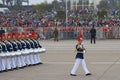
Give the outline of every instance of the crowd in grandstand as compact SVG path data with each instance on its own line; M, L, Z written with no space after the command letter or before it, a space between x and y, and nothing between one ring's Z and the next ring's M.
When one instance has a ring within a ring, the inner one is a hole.
M89 33L90 27L94 26L98 28L98 29L102 27L106 27L104 28L102 28L104 32L110 31L114 32L113 26L114 27L119 26L120 24L120 18L118 17L119 18L112 17L108 19L93 19L89 18L89 15L93 13L93 11L92 10L88 10L86 7L84 10L76 10L78 11L72 10L68 11L68 15L72 17L70 17L68 18L68 22L65 21L65 19L55 19L55 18L51 20L52 19L46 18L42 18L38 17L36 11L29 9L31 10L12 10L8 13L2 14L0 14L0 27L7 27L7 32L15 32L19 31L19 27L22 27L26 29L23 31L27 30L32 31L36 30L39 31L38 33L42 33L42 35L40 34L40 36L43 36L43 35L47 38L45 39L53 37L53 32L56 26L59 28L61 39L63 39L67 38L67 39L71 38L75 38L77 35L78 34L82 31L82 33L86 33L84 34L85 38L89 38ZM73 15L77 15L78 14L88 14L88 18L84 19L74 17ZM117 11L114 11L114 15L117 15L119 12L119 10L115 10ZM113 11L108 10L107 12L112 15ZM106 30L106 28L108 29L110 30ZM34 29L30 28L33 27ZM42 29L42 30L39 29L43 28ZM107 24L107 28L106 26Z
M83 26L85 24L88 26L94 25L96 26L100 26L98 25L106 23L109 24L120 24L120 20L119 16L118 18L113 18L115 17L105 20L107 19L94 20L90 18L89 17L90 14L93 14L93 11L86 9L82 10L72 10L68 11L68 15L71 16L73 17L72 18L68 18L68 22L66 24L66 21L61 19L56 19L52 20L47 18L41 18L37 17L36 11L32 10L12 10L8 13L2 14L0 14L0 26L5 27L18 26L22 27L20 26L35 26L40 27L38 26L42 27L41 26L47 27L50 26L54 26L55 24L58 25L67 26L65 25L70 26ZM76 15L81 15L84 14L89 14L88 17L89 18L84 19L76 18L77 16L75 18L72 16ZM109 14L114 15L112 14L116 15L119 14L119 11L117 10L114 12L108 10L107 13L108 11L108 15L111 15Z

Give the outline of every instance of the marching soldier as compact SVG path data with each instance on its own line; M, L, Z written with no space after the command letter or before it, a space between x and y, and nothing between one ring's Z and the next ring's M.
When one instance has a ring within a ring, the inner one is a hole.
M10 44L11 36L9 32L8 32L6 36L7 36L7 39L3 42L5 43L7 48L8 56L6 56L7 66L8 71L9 70L13 70L13 68L16 68L12 66L15 65L15 59L13 53L13 47L11 43Z
M35 61L34 52L35 47L34 42L30 39L29 38L32 38L33 35L32 34L29 36L30 37L26 39L30 44L31 45L31 49L29 50L31 50L30 55L31 64L34 65L35 65ZM32 31L32 33L33 33L33 32Z
M35 59L36 63L37 64L42 64L42 60L41 62L40 57L39 53L41 53L39 51L41 47L42 49L42 47L37 40L37 34L38 36L37 32L33 32L32 34L32 38L31 39L33 42L35 47L34 52L35 50L35 55L34 55L36 58L35 57L36 61Z
M3 55L2 51L1 40L0 43L0 72L2 72L2 53Z
M77 52L76 57L76 61L70 75L72 76L76 76L76 72L78 68L79 64L82 64L82 66L85 72L86 76L91 75L91 74L87 68L84 57L84 53L85 49L82 43L82 38L80 36L78 39L78 44L76 46L75 52Z
M8 71L6 70L11 69L11 67L9 63L9 60L7 58L9 57L5 56L8 54L7 47L4 41L6 40L6 36L5 33L2 33L2 40L1 44L2 48L2 51L4 55L2 56L1 61L2 65L1 63L2 67L1 65L2 69L2 71Z
M15 33L12 33L12 40L9 42L11 43L13 47L13 51L15 55L14 57L16 62L15 63L15 68L19 69L20 68L22 67L21 60L20 58L21 52L18 51L18 46L16 42L16 37Z
M31 45L29 41L26 39L29 38L29 33L26 33L26 36L24 32L24 38L23 40L26 44L26 48L27 52L26 56L27 58L25 59L29 60L29 64L30 66L34 64L33 55L32 57L33 51L31 48ZM28 62L28 61L27 60L27 62Z
M7 37L8 35L8 40L6 40L7 47L8 51L11 55L10 59L11 57L11 68L14 69L16 68L16 63L15 65L16 60L15 55L13 50L13 46L11 42L12 38L10 33L8 33Z
M29 52L26 47L27 47L27 46L24 40L25 38L25 33L23 31L21 34L21 40L20 41L22 45L22 52L24 59L25 63L27 66L31 65L31 63L28 53L29 55Z
M0 71L4 71L13 70L13 69L25 67L27 65L31 65L40 64L42 63L40 59L39 53L41 52L42 47L39 43L36 38L37 38L37 33L33 32L32 33L30 36L29 33L26 33L26 37L25 38L25 34L23 31L21 35L19 32L15 34L15 33L10 34L8 31L7 36L7 40L6 37L5 33L2 34L2 41L0 41ZM42 50L45 51L45 50L46 49Z
M16 40L15 41L18 46L18 52L22 54L20 55L19 55L21 62L21 68L24 68L26 66L25 61L24 55L22 53L22 49L23 51L22 46L22 45L20 41L21 35L19 31L16 35Z

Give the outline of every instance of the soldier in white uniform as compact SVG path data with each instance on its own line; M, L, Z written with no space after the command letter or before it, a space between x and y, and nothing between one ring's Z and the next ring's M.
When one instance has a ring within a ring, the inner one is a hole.
M15 57L15 63L16 69L22 68L22 64L20 56L21 56L21 53L18 48L18 44L16 42L16 34L14 33L12 33L12 40L9 42L12 44L13 48L13 53L15 54L14 59Z
M42 47L39 43L37 39L38 35L38 33L36 32L33 33L33 38L31 39L34 43L35 49L35 55L34 55L36 58L35 57L36 61L35 59L36 63L37 64L43 64L40 58L40 49L42 49Z
M70 75L72 76L76 76L76 72L78 68L79 64L82 64L82 66L85 72L86 76L91 75L91 74L87 68L84 57L84 53L85 49L82 43L82 38L80 36L78 39L78 44L76 46L75 53L77 51L76 57L76 61Z
M23 40L26 44L26 50L27 54L26 55L26 59L28 60L27 63L29 60L29 66L30 66L34 65L33 52L32 46L30 42L27 40L29 37L29 33L26 33L26 36L24 33L24 39Z
M12 70L11 62L11 58L12 46L6 38L7 38L4 32L2 35L2 43L1 41L2 51L1 64L1 71L5 71Z
M1 40L0 43L0 72L2 72L2 53L3 55L2 51Z
M7 47L5 43L3 42L6 40L6 36L5 33L2 33L2 40L1 44L2 48L2 54L3 54L1 58L1 71L7 71L8 66L7 65L7 59L6 55L8 54L7 49ZM9 68L10 68L10 67L9 66Z
M23 46L22 48L22 43L20 42L21 36L20 32L19 31L16 35L16 40L15 41L18 46L18 52L22 53L20 54L22 55L19 55L21 62L21 68L24 68L26 65L25 61L24 54L22 54Z
M31 64L31 63L29 59L28 52L30 51L27 51L26 44L24 40L25 36L25 33L23 31L21 34L21 39L19 41L21 42L22 48L22 52L21 50L22 56L22 57L24 60L26 66L32 65Z
M13 53L13 47L11 43L10 42L11 40L11 36L9 32L8 32L6 36L7 36L6 39L7 40L4 40L5 45L6 44L7 49L6 62L6 66L7 70L13 70L13 68L16 68L14 67L13 67L13 63L15 63L15 59L13 60L12 60L14 56Z

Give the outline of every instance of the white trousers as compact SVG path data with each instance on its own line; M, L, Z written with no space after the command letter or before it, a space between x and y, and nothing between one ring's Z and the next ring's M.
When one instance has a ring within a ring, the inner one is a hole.
M88 70L84 59L81 59L77 58L75 62L74 66L71 72L71 74L76 74L76 72L79 66L79 64L83 64L82 65L83 70L84 68L85 74L90 73L89 70Z
M35 65L36 64L42 62L40 59L40 54L39 53L35 53L34 56Z
M34 57L34 53L30 53L29 56L30 63L33 65L34 63L35 65Z
M2 71L2 60L0 55L0 71Z
M1 71L6 70L6 57L1 57L1 65L0 68L1 66Z
M27 55L24 55L25 60L25 64L30 65L31 63L30 58L30 54L25 54Z
M7 58L6 56L6 69L8 69L8 70L12 68L11 63L12 63L11 58L9 55Z
M11 66L13 69L16 68L16 56L12 56L11 59Z
M20 55L21 63L22 67L26 66L25 60L25 56L24 58L25 55Z
M42 62L40 58L40 54L38 53L36 54L37 58L37 63L38 63Z

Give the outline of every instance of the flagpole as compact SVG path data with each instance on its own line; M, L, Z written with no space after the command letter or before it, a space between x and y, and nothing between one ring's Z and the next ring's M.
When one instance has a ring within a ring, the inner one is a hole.
M77 0L76 1L76 11L77 9Z
M67 8L68 8L67 4L67 0L66 1L66 25L67 27L68 17L68 12L67 14L68 10Z

